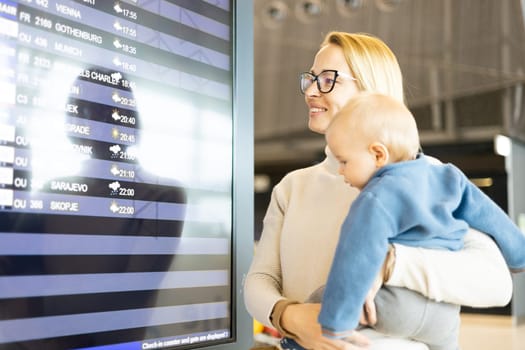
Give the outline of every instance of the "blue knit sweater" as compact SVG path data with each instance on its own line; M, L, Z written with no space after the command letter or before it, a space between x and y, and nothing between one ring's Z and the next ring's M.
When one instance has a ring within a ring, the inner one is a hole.
M462 249L463 237L469 226L490 235L496 242L510 268L525 268L525 236L501 208L472 183L467 178L458 168L450 164L430 164L426 157L420 156L416 160L390 164L378 170L353 203L342 226L341 233L324 294L319 320L325 336L336 338L346 337L358 324L359 317L366 295L382 265L390 242L419 247L455 250Z

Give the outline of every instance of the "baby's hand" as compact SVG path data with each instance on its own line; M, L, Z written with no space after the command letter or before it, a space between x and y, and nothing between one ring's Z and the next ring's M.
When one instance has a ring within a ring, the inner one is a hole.
M395 262L395 247L390 244L382 267L367 295L363 307L360 317L360 324L368 326L373 326L377 323L377 319L376 308L374 300L378 292L384 283L390 278Z
M373 284L366 297L360 317L360 324L368 326L374 326L377 322L376 308L374 300L377 294L383 283L383 277L380 273L376 278Z
M352 349L356 349L367 348L370 343L369 339L364 335L358 332L359 331L354 331L351 336L345 338L344 340L347 342L356 346L358 346Z

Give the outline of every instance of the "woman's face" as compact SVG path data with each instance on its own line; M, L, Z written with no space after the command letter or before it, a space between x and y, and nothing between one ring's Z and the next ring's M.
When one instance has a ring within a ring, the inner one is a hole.
M332 91L328 93L320 93L315 83L310 86L305 92L305 101L308 107L309 120L308 125L309 129L318 133L324 134L329 124L335 115L346 103L351 97L359 91L355 81L347 77L338 76L334 87ZM349 68L347 64L341 47L333 44L330 44L320 49L316 55L312 66L310 72L316 75L320 73L324 70L336 70L343 73L350 74Z

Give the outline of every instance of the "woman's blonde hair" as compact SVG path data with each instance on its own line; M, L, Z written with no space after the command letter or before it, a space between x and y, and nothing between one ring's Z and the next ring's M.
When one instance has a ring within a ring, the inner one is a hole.
M335 116L329 128L344 133L353 142L365 142L367 146L375 142L381 143L388 149L391 162L405 161L414 159L420 149L420 144L417 126L414 117L405 104L390 96L372 92L360 92L351 98L345 106ZM332 124L336 124L335 128Z
M320 47L330 44L334 44L342 48L351 74L357 79L356 84L361 91L369 91L381 93L392 97L404 103L403 83L401 71L399 64L396 57L389 47L380 39L369 34L361 33L351 33L334 31L327 34Z

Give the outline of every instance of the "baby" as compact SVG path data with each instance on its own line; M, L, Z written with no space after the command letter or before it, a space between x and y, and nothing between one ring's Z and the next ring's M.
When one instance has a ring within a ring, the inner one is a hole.
M344 108L335 116L326 132L326 139L330 149L339 162L339 172L344 178L345 182L361 191L351 207L342 227L338 244L322 300L322 306L319 319L324 335L331 338L344 338L350 336L357 326L365 298L383 264L390 243L439 249L458 250L463 248L463 238L469 226L487 234L497 243L511 271L518 271L525 268L525 236L501 208L472 183L458 168L450 164L437 164L421 153L416 121L406 106L393 98L376 93L363 92L352 98ZM454 337L434 332L412 338L428 344L431 349L455 350L459 348L456 329ZM454 316L460 309L456 308L454 312L445 314ZM437 335L443 339L428 339ZM411 320L404 320L407 326ZM409 309L415 306L408 304Z

